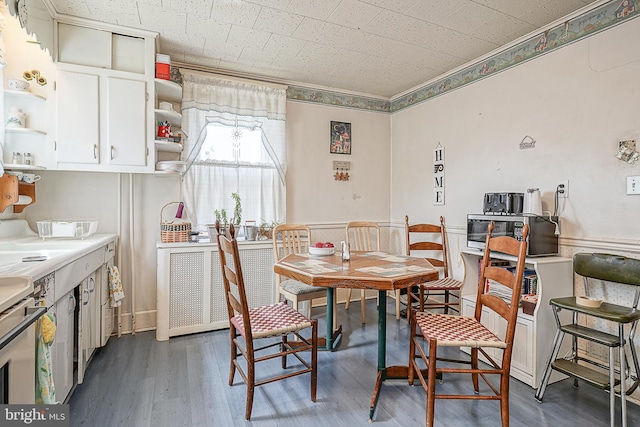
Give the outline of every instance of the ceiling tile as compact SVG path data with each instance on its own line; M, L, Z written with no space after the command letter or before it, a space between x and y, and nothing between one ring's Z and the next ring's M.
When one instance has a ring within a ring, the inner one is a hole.
M362 0L363 2L380 7L380 8L401 13L405 12L415 5L415 4L423 2L425 0Z
M199 16L188 16L186 28L185 30L186 34L205 38L210 42L217 42L222 43L226 42L232 26L231 24L218 22Z
M298 55L307 42L302 40L275 34L272 34L263 49L267 54L276 55L282 54L290 56L294 56Z
M287 36L291 36L302 22L304 18L303 16L287 12L266 7L263 7L253 27L255 29Z
M286 10L293 13L320 20L326 20L336 8L341 1L342 0L293 0L288 6Z
M265 45L270 37L270 33L264 31L249 29L236 25L232 25L231 29L228 36L227 43L234 45L239 45L251 48L262 49Z
M243 1L215 1L212 6L211 10L210 19L222 22L240 25L248 28L252 28L261 10L262 6ZM207 12L206 10L202 12Z
M334 24L310 18L304 18L303 21L292 35L293 37L318 43L322 43L326 40L331 38L338 30L340 27Z
M557 1L553 0L545 3L536 3L536 5L528 11L523 13L521 19L537 26L544 26L558 19L558 17L563 17L572 12L584 6L583 2L580 0L569 0Z
M445 2L439 1L420 1L418 2L406 11L406 15L428 22L436 24L440 24L443 20L446 17L456 10L460 9L463 5L469 3L469 0L450 0Z
M471 35L483 40L500 45L507 44L516 39L535 30L537 27L526 22L505 14L498 13L490 20L484 22L481 26L470 32Z
M373 18L379 14L382 9L357 0L343 0L327 19L327 21L343 26L358 29L368 24Z

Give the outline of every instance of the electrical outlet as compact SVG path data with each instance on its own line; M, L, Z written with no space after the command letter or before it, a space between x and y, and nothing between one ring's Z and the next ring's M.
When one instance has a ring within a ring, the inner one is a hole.
M626 194L629 195L635 195L640 194L640 176L631 176L627 177L627 190Z
M569 181L567 180L562 180L558 182L557 190L559 199L560 198L568 198L569 196Z

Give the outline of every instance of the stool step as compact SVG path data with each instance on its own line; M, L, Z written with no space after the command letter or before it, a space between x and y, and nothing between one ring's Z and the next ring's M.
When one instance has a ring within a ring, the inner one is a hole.
M620 347L619 337L614 335L603 332L590 328L574 324L569 324L567 325L562 325L561 330L566 333L572 335L592 341L609 347Z
M563 359L556 359L552 364L552 368L567 375L579 379L604 390L610 390L610 385L609 377L608 375L572 361ZM618 385L620 381L617 378L614 382L614 386Z

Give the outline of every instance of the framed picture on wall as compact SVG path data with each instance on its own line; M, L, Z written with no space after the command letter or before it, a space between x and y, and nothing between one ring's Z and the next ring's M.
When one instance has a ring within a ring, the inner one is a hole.
M331 121L330 146L330 153L335 154L351 154L351 123Z

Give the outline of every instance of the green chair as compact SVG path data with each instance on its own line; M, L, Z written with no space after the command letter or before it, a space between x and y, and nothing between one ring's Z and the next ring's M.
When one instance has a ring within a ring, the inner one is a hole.
M576 386L579 380L610 392L610 425L615 426L615 395L621 396L622 427L626 427L626 395L633 393L640 383L638 378L632 376L627 366L627 357L625 349L628 345L631 354L635 375L640 373L637 355L633 340L640 314L638 307L640 299L640 260L617 255L580 253L573 256L574 272L583 277L586 298L575 296L551 299L550 304L553 310L557 326L551 351L541 384L534 397L541 402L552 371L555 370L573 378ZM635 295L628 305L613 304L608 302L589 299L590 293L596 282L601 284L604 291L613 283L635 286ZM578 352L578 342L581 338L609 348L609 359L607 365L581 356ZM572 339L572 354L565 358L557 358L563 339L567 333ZM559 317L560 310L569 310L572 314L572 323L562 324ZM607 324L611 325L611 329L617 329L617 334L597 329L598 325L603 326ZM616 348L619 352L619 368L615 367L615 358ZM579 316L594 322L578 322ZM629 325L628 337L625 337L624 325ZM608 375L602 373L603 368L608 371ZM627 385L627 380L632 380L631 384Z

